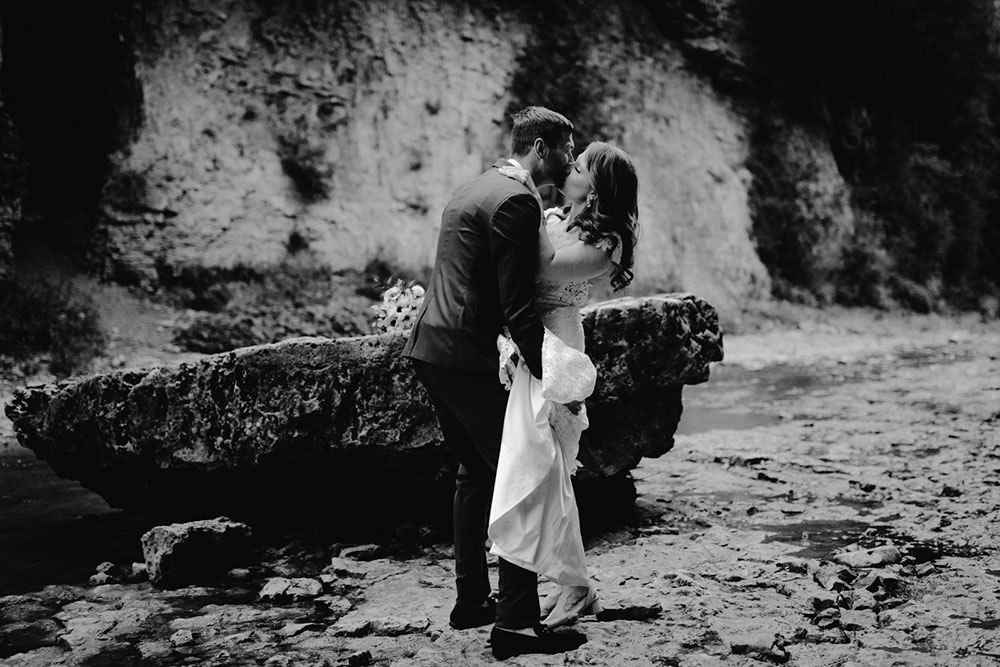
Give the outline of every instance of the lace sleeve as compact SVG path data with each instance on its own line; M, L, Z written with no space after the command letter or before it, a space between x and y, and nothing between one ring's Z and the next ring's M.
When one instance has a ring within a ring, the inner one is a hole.
M556 335L546 328L544 334L542 353L543 365L542 388L542 397L557 403L568 403L574 401L582 401L593 393L596 382L596 368L588 356L584 353L569 346Z

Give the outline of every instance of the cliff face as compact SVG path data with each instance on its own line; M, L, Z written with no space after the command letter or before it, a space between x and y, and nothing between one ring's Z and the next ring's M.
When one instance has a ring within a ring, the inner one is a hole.
M107 273L148 285L203 269L241 274L268 271L292 253L311 252L318 262L334 269L360 268L375 258L412 270L432 264L439 215L451 192L505 152L509 89L530 31L519 12L452 2L328 3L315 7L291 3L207 3L172 0L134 8L137 73L143 96L141 127L134 142L113 156L99 224ZM750 241L746 120L706 82L685 68L685 57L668 44L638 51L629 43L630 23L644 20L641 6L608 9L603 33L585 48L586 67L601 68L615 89L602 108L610 125L621 129L617 141L634 156L640 174L642 235L636 270L636 292L687 288L722 306L768 294L769 278Z
M755 249L748 195L755 181L747 167L752 130L745 104L720 91L719 83L742 69L740 40L721 28L728 3L688 0L666 4L559 2L559 26L580 23L575 45L531 21L547 14L524 3L391 0L378 3L350 2L161 0L151 3L113 3L129 70L117 86L121 132L101 179L99 213L89 238L105 276L151 288L182 281L253 276L275 271L293 255L332 270L360 269L374 260L414 273L432 264L440 212L453 191L505 152L509 108L524 103L550 103L513 90L524 83L529 51L536 62L569 48L576 57L563 82L558 64L544 75L571 92L603 129L588 138L612 139L632 155L639 170L641 234L633 293L676 290L695 291L725 312L749 299L769 296L771 280ZM844 227L845 186L822 134L799 132L796 163L807 176L795 195L808 214L823 219L833 245ZM588 88L594 75L600 76L602 90Z

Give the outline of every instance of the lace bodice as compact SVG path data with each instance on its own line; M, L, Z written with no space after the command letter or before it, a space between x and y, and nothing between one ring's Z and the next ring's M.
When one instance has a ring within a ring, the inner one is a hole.
M536 282L537 301L540 305L555 306L581 306L586 305L593 284L589 281L573 281L562 283L540 279ZM579 241L579 233L577 229L567 230L567 222L559 213L560 209L553 208L545 210L545 225L553 249L557 251ZM611 250L611 241L606 239L595 246L606 251ZM620 262L620 245L612 252L612 262Z

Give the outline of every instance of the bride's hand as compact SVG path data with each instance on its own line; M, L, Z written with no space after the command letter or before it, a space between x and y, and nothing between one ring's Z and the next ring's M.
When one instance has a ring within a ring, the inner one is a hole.
M530 172L527 170L512 164L499 166L498 170L500 174L518 181L527 186L533 192L538 192L533 182Z
M536 198L539 202L541 207L544 209L540 193L534 183L531 175L529 171L514 165L505 165L498 168L499 173L507 177L518 181L526 186Z

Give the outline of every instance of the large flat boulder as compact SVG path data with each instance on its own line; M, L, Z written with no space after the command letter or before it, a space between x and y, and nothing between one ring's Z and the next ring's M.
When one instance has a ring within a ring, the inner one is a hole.
M431 406L408 361L399 355L406 335L386 334L340 339L300 338L207 357L194 363L97 375L79 381L21 389L5 408L21 443L49 463L58 475L79 481L114 505L172 519L225 515L243 518L266 513L314 521L317 514L332 521L367 520L384 508L394 519L419 518L448 494L455 462L443 444ZM581 446L579 483L622 477L645 456L659 456L670 449L681 412L681 386L706 381L710 362L722 359L722 335L714 308L690 294L618 299L587 308L583 317L588 350L598 369L598 385L587 405L592 423Z

